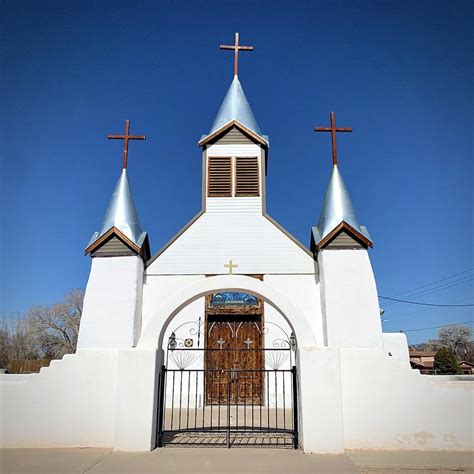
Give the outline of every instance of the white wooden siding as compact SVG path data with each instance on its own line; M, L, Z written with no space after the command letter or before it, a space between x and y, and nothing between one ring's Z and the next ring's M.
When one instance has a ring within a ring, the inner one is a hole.
M246 274L315 274L315 263L312 257L260 213L239 211L233 206L250 206L255 198L228 198L227 212L224 212L224 206L220 205L215 210L206 212L166 249L147 269L147 274L175 275L180 274L224 274L229 272L223 265L231 259L240 266L233 273Z
M207 202L206 211L209 213L246 213L262 214L262 202L261 197L234 197L232 198L207 198Z
M261 148L259 145L251 144L215 144L207 147L207 156L261 156Z
M263 153L260 145L250 144L210 145L204 156L259 157L261 197L239 197L205 198L205 212L182 234L167 247L159 257L151 263L147 270L147 275L185 275L208 274L225 274L229 272L224 266L231 258L239 267L233 270L238 274L315 274L315 264L313 257L263 215L264 199ZM204 190L208 184L204 181Z

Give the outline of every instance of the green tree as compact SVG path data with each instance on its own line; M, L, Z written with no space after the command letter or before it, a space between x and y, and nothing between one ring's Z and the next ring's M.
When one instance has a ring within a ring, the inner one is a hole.
M451 348L445 347L441 347L437 352L434 359L434 368L438 374L460 374L460 367L455 354Z

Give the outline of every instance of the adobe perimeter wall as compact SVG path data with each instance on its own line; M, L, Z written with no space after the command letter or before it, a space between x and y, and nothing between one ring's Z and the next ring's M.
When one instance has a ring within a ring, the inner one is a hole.
M312 423L302 422L301 439L305 452L341 452L345 449L473 450L473 425L474 377L461 379L423 376L395 357L390 357L382 351L357 349L303 348L300 354L300 401L303 417ZM155 350L82 350L53 363L38 374L22 375L0 375L0 410L1 416L0 447L113 447L118 450L146 451L154 448L154 434L156 414L156 366L160 364Z
M0 375L0 447L109 447L114 445L114 439L117 381L118 350L82 350L75 354L67 355L61 360L52 361L50 367L42 368L39 374L17 375Z
M426 450L474 450L474 376L463 377L461 381L456 381L454 377L432 377L420 375L419 371L411 369L406 362L395 357L390 357L380 351L342 349L340 353L344 438L345 449Z

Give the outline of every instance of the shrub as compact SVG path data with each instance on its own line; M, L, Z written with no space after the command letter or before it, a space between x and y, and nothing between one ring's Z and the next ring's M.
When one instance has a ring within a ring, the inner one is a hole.
M460 367L454 352L449 348L445 347L441 347L437 352L434 359L434 368L438 374L460 374Z

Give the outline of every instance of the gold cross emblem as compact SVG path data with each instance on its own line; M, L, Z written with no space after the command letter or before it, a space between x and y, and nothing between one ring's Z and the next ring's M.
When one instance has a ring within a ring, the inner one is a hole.
M237 268L238 266L237 264L233 264L231 259L228 264L224 264L224 268L225 267L229 269L229 275L232 275L233 273L233 268Z

